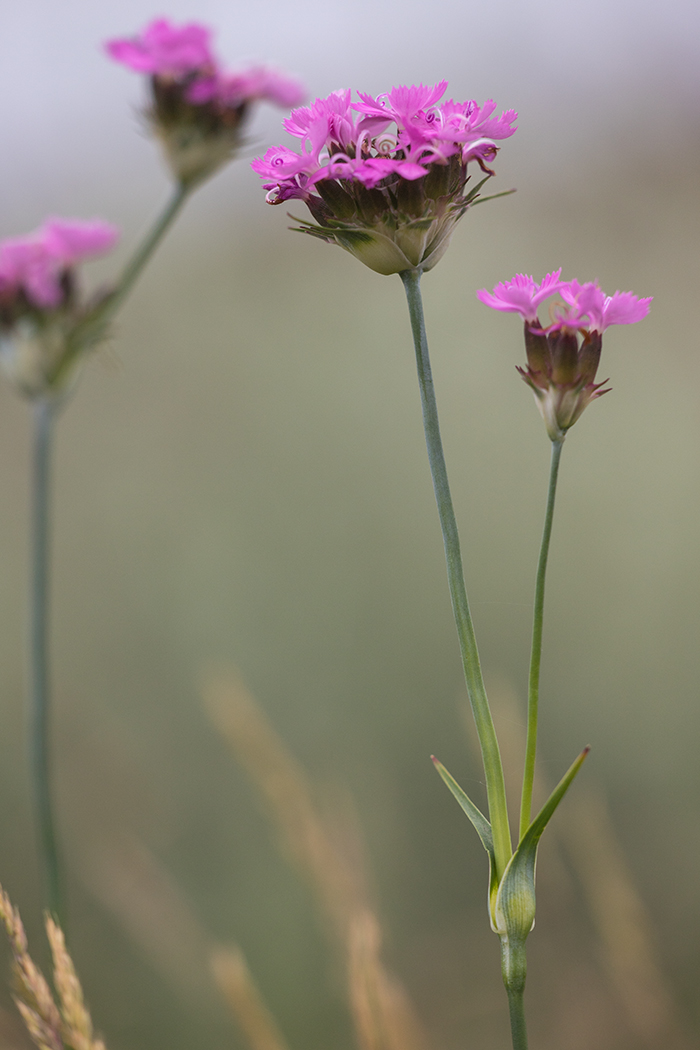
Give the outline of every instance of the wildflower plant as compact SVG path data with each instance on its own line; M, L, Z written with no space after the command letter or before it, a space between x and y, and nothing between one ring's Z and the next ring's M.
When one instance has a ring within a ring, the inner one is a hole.
M456 223L470 207L489 198L479 196L483 185L492 175L499 142L513 135L516 115L511 109L496 117L494 102L439 103L448 85L444 81L434 86L399 87L375 98L359 93L360 102L352 102L350 91L340 91L293 112L283 126L301 142L301 154L280 145L252 163L261 176L271 205L300 198L307 206L315 222L301 220L297 229L348 250L377 273L399 275L405 288L414 342L426 443L445 549L448 580L468 694L478 734L485 775L488 815L483 814L435 758L436 768L472 823L488 855L490 868L488 906L491 926L500 938L502 975L508 998L514 1050L527 1050L524 996L526 969L525 943L535 921L535 869L539 839L586 757L588 747L578 756L534 819L531 812L535 763L545 580L560 456L565 435L591 401L605 393L604 384L595 382L605 328L643 319L651 301L621 291L607 298L595 282L560 281L561 270L547 275L541 283L522 275L478 297L490 307L520 314L525 324L527 367L518 371L532 389L552 443L552 460L544 529L536 579L528 699L528 724L518 839L514 847L511 839L502 761L483 678L465 584L459 536L442 445L420 288L422 273L433 268L445 252ZM550 326L541 326L538 306L557 291L564 302L553 306ZM481 169L482 179L470 188L469 163Z
M48 661L48 607L50 531L50 468L54 421L67 401L85 356L109 338L111 324L192 192L235 156L245 140L245 127L256 102L264 100L287 108L303 99L303 89L297 80L259 65L238 73L227 73L212 53L210 28L196 23L178 26L157 18L138 36L108 41L105 49L115 60L150 78L152 101L147 111L148 123L163 144L174 183L169 200L114 282L87 297L82 291L78 265L110 250L119 238L117 228L105 221L51 218L32 234L0 240L0 359L15 388L32 402L34 417L30 614L30 645L31 745L37 816L49 912L65 923L64 899L61 885L58 842L51 800L49 758L50 675Z

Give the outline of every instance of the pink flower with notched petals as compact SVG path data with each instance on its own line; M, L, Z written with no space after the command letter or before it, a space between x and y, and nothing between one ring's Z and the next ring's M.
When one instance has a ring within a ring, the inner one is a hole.
M400 86L378 97L359 93L360 101L353 104L350 90L342 90L294 110L284 123L286 131L302 141L300 156L281 146L252 161L253 169L262 176L269 203L276 204L295 198L304 200L317 224L302 221L302 231L341 246L377 272L388 275L416 268L431 269L446 250L452 231L467 209L478 200L480 186L469 187L468 163L476 161L489 177L495 173L484 163L493 159L498 149L495 139L511 136L516 113L508 111L499 118L492 117L495 105L491 100L480 108L475 102L439 104L448 84L445 80L434 85Z
M562 285L560 291L567 307L557 312L558 320L554 327L585 327L601 333L612 324L626 324L635 323L647 316L652 298L640 298L629 292L616 291L612 296L606 296L596 282L589 282L582 285L575 279Z
M118 238L118 228L99 220L86 221L51 218L34 233L22 237L10 238L0 242L0 299L7 301L22 292L31 305L40 309L52 309L60 306L64 295L61 279L66 271L83 260L110 250Z
M538 323L537 310L540 303L564 285L560 280L561 268L549 274L538 284L528 275L518 274L510 281L498 283L491 294L485 288L476 292L477 298L486 305L502 311L519 313L524 320L530 323Z
M513 280L497 285L492 294L483 289L476 293L480 301L495 309L519 313L525 322L526 369L518 367L518 372L531 389L551 440L560 444L588 405L609 391L605 383L595 383L602 347L602 334L609 325L636 323L648 315L651 298L640 299L631 292L618 292L607 297L596 282L581 284L576 280L561 282L559 270L550 274L538 285L528 275L517 275ZM565 302L552 305L553 323L543 329L537 316L537 305L555 292L559 292Z
M442 107L437 105L447 86L447 81L431 86L402 86L376 98L359 92L361 103L352 103L350 90L337 91L324 99L316 99L311 105L294 110L284 122L285 130L301 140L306 158L304 168L307 189L324 178L354 179L369 188L380 182L379 171L384 177L395 174L410 181L426 176L433 161L446 166L450 158L460 151L464 168L472 160L494 159L497 149L494 139L514 134L515 111L506 111L500 118L490 119L496 104L490 101L480 108L475 102L458 104L451 101ZM292 177L295 185L285 185L283 178L279 183L279 201L299 194L296 170ZM268 173L259 158L252 165L265 178ZM396 125L396 134L389 134L387 130L392 123Z
M156 19L148 25L139 36L115 39L105 42L105 48L112 58L136 72L146 73L163 77L180 77L198 70L214 67L216 63L210 47L211 29L198 23L190 23L177 27L165 19Z

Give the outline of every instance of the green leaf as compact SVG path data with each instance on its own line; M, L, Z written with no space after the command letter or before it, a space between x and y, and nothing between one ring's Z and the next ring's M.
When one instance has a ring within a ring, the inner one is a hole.
M496 897L498 890L496 871L495 853L492 829L490 822L470 799L446 769L435 757L431 756L436 769L447 786L473 825L485 850L489 857L489 913L491 917L491 922L494 929L494 913Z
M589 751L587 746L574 762L552 793L523 836L506 868L497 894L494 911L496 930L501 937L505 936L515 943L523 943L534 924L535 912L535 874L537 850L541 835L579 770Z

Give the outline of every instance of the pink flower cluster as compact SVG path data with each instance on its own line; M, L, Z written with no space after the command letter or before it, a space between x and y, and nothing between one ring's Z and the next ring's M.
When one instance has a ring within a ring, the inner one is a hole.
M19 296L24 296L29 306L44 310L54 309L62 304L65 294L63 279L73 266L83 260L110 250L118 238L118 228L100 220L85 221L51 218L42 227L27 236L4 239L0 244L0 308L16 301Z
M559 293L565 302L552 306L553 323L542 331L553 333L562 329L581 330L602 333L609 325L636 323L648 315L651 297L640 299L632 293L616 291L612 296L606 296L596 282L588 282L582 285L576 280L560 281L560 269L548 275L538 284L528 275L518 274L510 281L498 283L491 294L484 288L476 293L481 302L497 310L519 313L528 324L539 326L537 310L540 304L554 293Z
M309 106L296 109L284 123L285 130L301 141L301 155L284 146L273 147L251 165L263 179L271 204L294 198L308 199L315 185L322 180L355 180L370 190L391 174L407 180L417 180L427 175L433 163L445 165L451 157L459 155L463 166L474 159L490 174L486 164L497 153L496 141L513 135L516 114L512 109L495 117L495 103L490 100L480 107L474 100L460 103L451 100L438 105L447 88L447 80L432 86L400 86L376 98L358 92L360 101L352 103L350 90L337 91Z
M161 80L186 83L186 100L194 105L216 102L225 107L237 107L247 102L260 99L285 107L297 104L303 99L305 92L299 81L261 66L255 66L237 73L228 73L222 69L211 47L211 29L195 22L176 27L166 19L157 19L148 25L138 37L109 40L104 46L112 58L136 72L145 73Z

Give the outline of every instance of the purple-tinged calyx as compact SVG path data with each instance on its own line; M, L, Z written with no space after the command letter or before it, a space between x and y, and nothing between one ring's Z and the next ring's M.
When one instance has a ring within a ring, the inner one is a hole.
M360 102L352 103L350 90L337 91L293 112L283 125L301 144L300 154L285 146L274 147L251 164L262 179L269 203L276 204L298 198L306 203L315 222L300 221L300 230L349 250L373 270L387 275L413 269L430 270L446 250L453 228L470 205L477 203L480 187L494 172L486 165L497 155L497 141L515 133L513 110L493 119L494 102L480 107L474 102L438 104L448 85L445 81L433 86L398 87L376 98L360 93ZM477 186L468 188L468 163L476 162L486 175Z
M480 301L497 310L520 313L524 323L527 368L516 366L521 376L531 388L551 441L562 442L569 429L579 418L589 403L610 390L603 383L595 382L602 346L602 334L609 325L636 323L648 315L651 298L640 299L631 292L618 292L607 297L596 282L561 281L559 270L547 275L539 285L530 276L519 274L511 281L498 284L490 294L485 288L476 293ZM564 301L553 303L550 308L552 323L546 327L541 326L537 312L539 305L556 291Z

